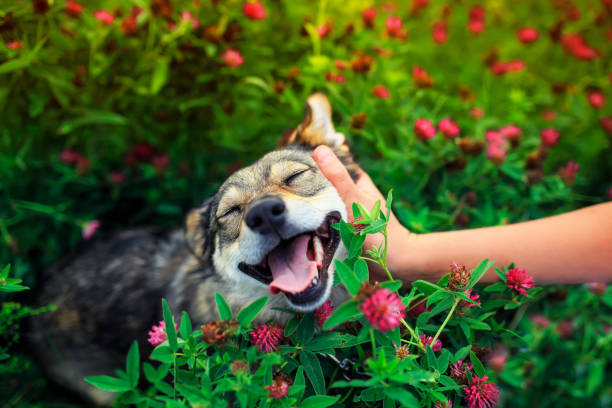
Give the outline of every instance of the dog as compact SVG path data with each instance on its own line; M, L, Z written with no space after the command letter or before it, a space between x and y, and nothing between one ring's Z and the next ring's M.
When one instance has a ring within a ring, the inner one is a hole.
M311 312L330 298L336 305L349 297L343 285L334 286L334 260L347 256L338 232L332 225L347 218L346 207L335 189L319 170L311 155L315 147L324 143L332 149L355 178L358 170L343 134L336 132L332 122L330 104L323 94L314 94L307 99L305 117L289 137L284 138L276 149L249 166L235 172L199 207L188 213L184 230L165 231L155 228L143 228L120 232L109 238L88 243L88 247L58 264L43 276L39 301L41 305L56 305L57 311L37 317L32 326L35 347L43 366L54 381L77 392L94 404L109 405L113 395L97 389L82 381L85 376L113 373L114 368L122 366L128 348L135 338L144 348L148 330L161 319L161 297L166 298L173 312L187 311L193 321L201 324L218 319L214 296L217 292L223 295L234 313L260 297L270 295L269 301L257 318L259 322L270 321L285 323L291 315L274 308L287 308L301 312Z

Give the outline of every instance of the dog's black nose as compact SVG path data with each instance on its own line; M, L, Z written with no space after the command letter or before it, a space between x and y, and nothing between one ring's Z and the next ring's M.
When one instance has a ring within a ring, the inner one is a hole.
M285 221L286 211L286 207L282 199L272 196L265 196L250 205L246 215L246 225L253 230L261 234L268 234L277 230Z

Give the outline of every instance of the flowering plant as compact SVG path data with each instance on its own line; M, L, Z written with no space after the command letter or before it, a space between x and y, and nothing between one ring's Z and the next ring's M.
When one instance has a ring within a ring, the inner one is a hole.
M453 262L449 273L436 283L421 280L412 282L410 290L403 290L401 282L393 278L386 264L388 243L387 224L390 215L392 198L390 193L383 209L379 201L370 211L358 203L353 208L354 223L337 223L343 243L348 250L348 258L335 261L337 284L345 286L352 298L334 309L328 302L314 312L303 314L285 310L292 315L284 328L273 322L254 325L253 321L268 301L267 296L256 300L234 316L221 295L215 294L220 321L207 322L194 330L189 316L184 312L176 323L166 301L162 301L164 320L151 329L149 341L155 347L150 356L158 364L144 363L143 369L149 388L139 388L140 361L138 344L134 343L128 355L126 369L116 377L101 376L85 378L88 382L104 390L118 392L117 404L145 406L185 406L236 403L241 407L268 406L318 406L347 405L368 406L373 403L410 407L441 406L494 407L499 401L499 373L485 365L491 361L491 350L503 342L507 348L521 344L521 337L515 330L523 316L524 307L541 293L527 272L513 267L495 270L502 281L481 288L475 285L492 266L493 261L483 260L472 272ZM382 268L390 279L383 282L371 282L368 262ZM385 239L379 246L362 251L366 235L381 233ZM409 312L424 304L418 314ZM507 311L518 309L513 313L498 313L499 309Z

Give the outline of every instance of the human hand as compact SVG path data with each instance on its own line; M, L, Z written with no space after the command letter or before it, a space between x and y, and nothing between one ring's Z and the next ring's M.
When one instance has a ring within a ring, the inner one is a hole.
M354 182L346 168L329 147L323 145L317 147L312 155L321 171L337 190L347 209L347 214L352 215L352 204L357 201L370 210L380 199L382 209L385 205L385 199L368 175L360 169L357 178ZM405 251L412 234L404 227L400 223L392 212L387 228L388 238L387 267L392 271L397 271L403 269L401 253ZM384 241L382 234L367 235L365 243L365 248L369 249L373 246L378 246ZM376 278L383 279L382 269L376 271Z

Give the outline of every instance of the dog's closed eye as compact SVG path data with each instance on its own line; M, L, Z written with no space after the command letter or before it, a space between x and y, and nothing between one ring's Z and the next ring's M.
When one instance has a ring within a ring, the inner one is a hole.
M242 210L242 207L238 205L236 205L231 207L222 214L220 218L229 217L227 216L235 215L239 214Z
M306 168L308 169L301 170L297 172L296 172L283 180L283 183L287 186L291 186L294 182L298 180L299 177L307 172L313 168Z

